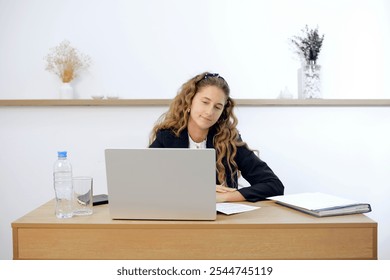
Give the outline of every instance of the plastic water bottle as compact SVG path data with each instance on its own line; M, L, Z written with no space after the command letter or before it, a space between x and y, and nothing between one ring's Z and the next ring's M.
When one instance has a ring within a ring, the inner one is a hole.
M59 151L58 154L58 158L54 165L53 172L54 187L56 199L56 204L55 213L58 218L71 218L73 215L73 197L72 174L72 167L70 163L67 158L67 151Z

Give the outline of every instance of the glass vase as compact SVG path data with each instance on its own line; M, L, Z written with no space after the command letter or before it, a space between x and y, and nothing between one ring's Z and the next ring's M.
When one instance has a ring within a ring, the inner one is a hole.
M299 93L299 98L304 99L312 99L318 98L316 99L322 98L321 89L321 78L320 76L321 66L316 64L314 61L310 61L310 63L302 66L299 79L300 84Z

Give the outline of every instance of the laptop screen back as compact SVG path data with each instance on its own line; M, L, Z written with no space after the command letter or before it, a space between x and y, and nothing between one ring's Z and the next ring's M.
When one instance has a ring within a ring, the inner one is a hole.
M107 149L105 153L107 182L110 215L114 219L153 219L176 220L216 220L215 169L215 149L209 149Z

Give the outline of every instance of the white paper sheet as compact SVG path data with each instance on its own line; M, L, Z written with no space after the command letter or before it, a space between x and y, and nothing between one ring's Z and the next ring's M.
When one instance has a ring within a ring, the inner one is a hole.
M217 211L227 215L235 214L249 211L256 210L254 209L259 209L260 207L251 206L243 204L231 203L217 203L216 205L216 209Z

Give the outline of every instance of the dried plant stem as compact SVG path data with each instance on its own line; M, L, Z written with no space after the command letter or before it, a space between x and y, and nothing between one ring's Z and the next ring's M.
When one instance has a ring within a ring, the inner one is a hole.
M301 30L302 34L301 36L293 36L291 42L295 48L297 53L304 63L308 65L312 63L316 64L322 45L324 39L324 35L320 36L318 32L318 27L314 29L309 29L307 25Z
M55 74L61 78L62 82L67 83L71 81L77 77L78 73L81 69L85 69L89 67L91 60L89 56L80 53L74 48L70 45L69 41L65 40L66 41L61 42L59 46L52 48L50 53L45 58L47 63L46 70Z

